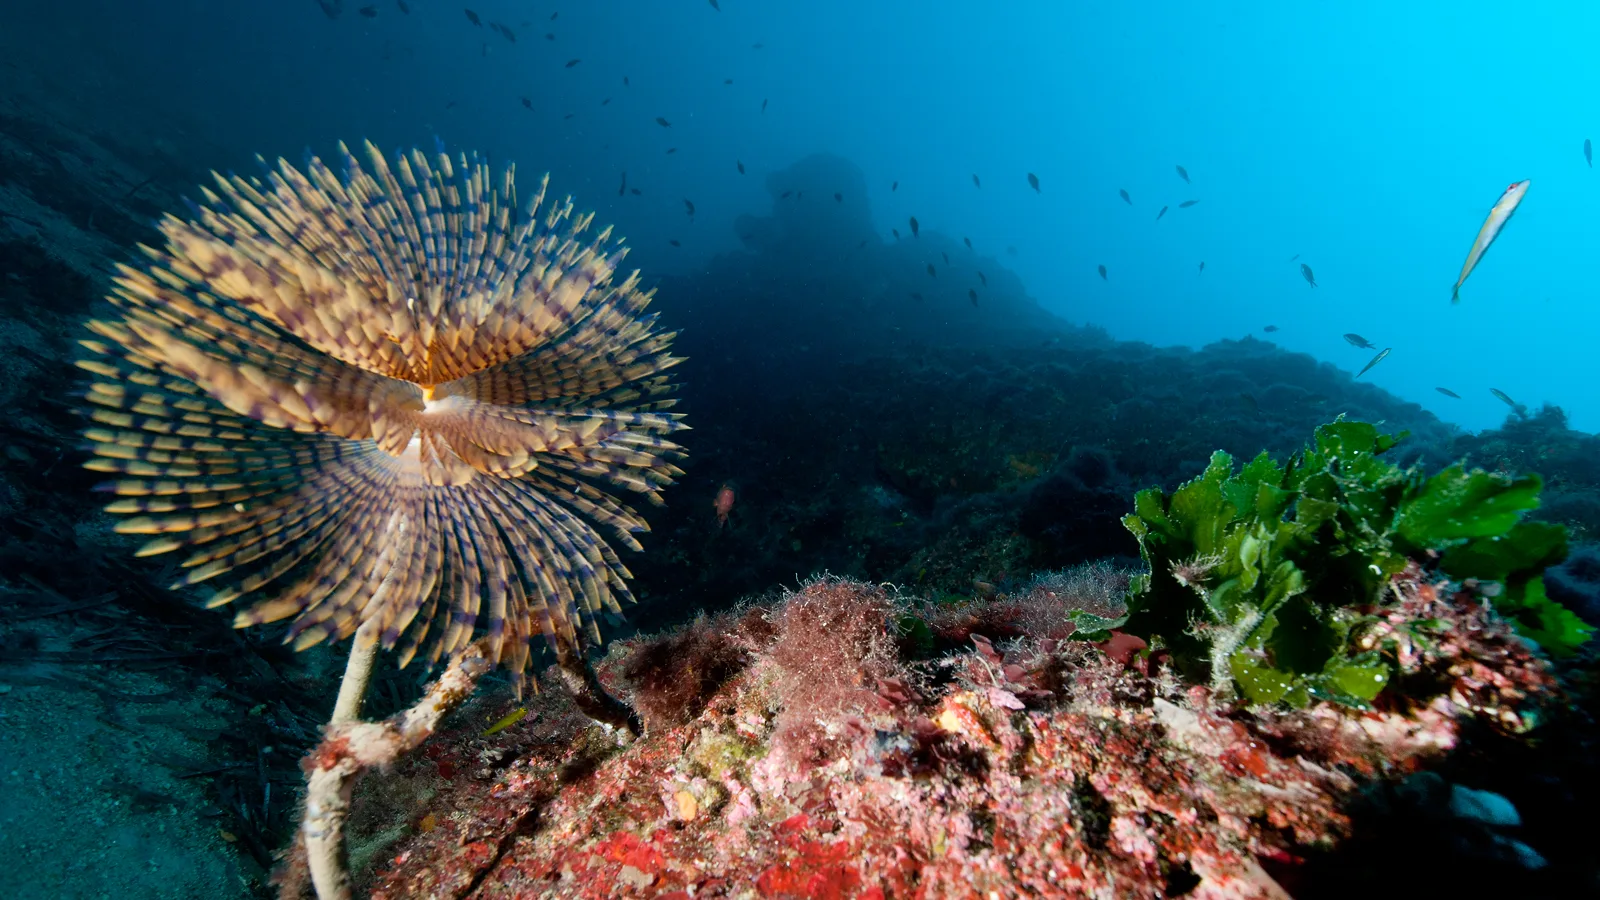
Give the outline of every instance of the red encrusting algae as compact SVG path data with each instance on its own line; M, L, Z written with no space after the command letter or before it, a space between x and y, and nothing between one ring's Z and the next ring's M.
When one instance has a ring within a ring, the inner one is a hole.
M1343 806L1359 785L1346 771L1401 774L1452 748L1460 720L1477 715L1500 727L1521 728L1533 703L1553 686L1545 666L1472 596L1442 594L1414 569L1394 581L1399 600L1371 628L1372 643L1397 667L1396 682L1428 691L1363 712L1321 703L1303 710L1253 713L1179 680L1149 651L1124 653L1029 630L1056 619L1003 594L987 601L1016 611L970 609L936 624L965 623L966 647L920 663L900 652L910 606L877 587L835 578L816 579L777 603L701 620L674 634L615 646L599 672L609 688L634 695L648 728L632 743L583 719L557 691L539 696L522 722L486 739L479 724L505 712L492 702L396 774L432 781L411 822L431 813L434 828L402 838L368 877L373 897L907 898L1100 897L1282 898L1305 855L1336 843L1350 828ZM437 776L451 762L455 779Z

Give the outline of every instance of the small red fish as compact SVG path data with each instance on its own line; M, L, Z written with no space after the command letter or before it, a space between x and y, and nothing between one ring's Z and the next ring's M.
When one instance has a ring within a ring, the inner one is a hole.
M719 489L713 503L719 529L725 525L736 498L735 491L730 484L724 483Z

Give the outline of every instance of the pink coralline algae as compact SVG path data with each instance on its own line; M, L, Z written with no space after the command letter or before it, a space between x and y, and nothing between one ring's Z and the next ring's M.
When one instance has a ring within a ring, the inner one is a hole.
M1393 582L1400 601L1370 625L1369 640L1395 666L1396 686L1368 711L1326 705L1256 714L1176 679L1154 653L1113 640L1095 644L1066 638L1059 617L1047 613L1063 588L979 600L963 610L919 608L870 585L822 577L779 601L697 621L673 634L616 645L599 670L606 687L632 699L648 726L634 742L583 719L555 691L539 696L523 721L490 738L480 732L509 709L510 697L484 698L430 748L357 793L358 808L402 783L412 795L411 832L383 848L364 879L372 897L779 898L1290 897L1302 861L1348 834L1345 806L1362 772L1384 777L1413 770L1453 747L1460 723L1473 716L1518 731L1552 682L1545 666L1471 595L1442 593L1413 569ZM1084 609L1114 595L1115 571L1094 568L1077 574Z

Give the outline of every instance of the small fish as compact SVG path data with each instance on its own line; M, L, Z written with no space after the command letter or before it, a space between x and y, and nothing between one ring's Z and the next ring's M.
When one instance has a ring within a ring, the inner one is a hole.
M482 22L477 13L470 9L464 9L465 17L475 26L482 27Z
M404 14L410 14L410 6L403 0L396 0L398 9Z
M641 189L635 187L629 189L629 193L635 196L643 195Z
M733 83L733 79L729 78L725 78L723 84L726 86L731 86Z
M547 32L544 36L547 41L555 41L556 37L554 33Z
M793 194L793 190L788 190L790 191L785 191L780 195L780 199L787 199Z
M1019 253L1017 249L1014 245L1008 245L1006 248L1006 252L1010 255L1015 256Z
M676 239L669 239L669 244L676 248L681 247L681 243Z
M975 173L971 175L975 188L981 188L981 183L978 175Z
M897 229L891 229L896 241L900 240L900 235Z
M977 293L975 289L969 289L968 294L971 302L973 306L977 306Z
M867 239L862 239L858 244L857 249L861 249L865 247L867 243Z
M1293 262L1299 259L1301 254L1297 253L1292 257L1289 261Z
M559 11L555 11L557 12L553 12L549 18L550 22L556 20L559 15Z
M978 271L977 274L983 286L987 287L987 280L985 275L982 271Z
M912 216L909 220L910 228L914 238L920 238L920 228L919 223L916 217Z
M935 268L932 263L928 263L926 266L927 273L932 277L937 277Z
M1033 173L1029 172L1027 175L1028 184L1038 193L1043 193L1040 189L1040 183L1038 177Z
M1197 200L1188 200L1180 203L1179 206L1180 209L1185 208L1189 208L1195 205L1201 201Z
M736 498L736 493L731 484L725 482L719 488L713 500L713 508L716 514L717 526L719 530L727 524L728 517L734 505Z
M1280 330L1278 326L1274 325L1268 325L1263 327L1263 332L1268 333L1274 333Z
M574 67L578 65L582 60L578 58L568 60L565 64L565 68L569 69Z
M918 292L911 292L910 295L913 299L919 302L923 300L923 295Z
M367 6L359 9L357 13L366 18L372 19L377 17L378 11L376 6Z
M331 20L336 20L342 12L342 8L343 0L317 0L318 3L325 15Z
M527 716L528 712L527 707L520 707L493 724L480 735L483 736L491 736L517 723Z
M611 102L612 98L608 97L604 99L600 105L603 107L606 106Z
M1119 189L1119 194L1126 203L1131 206L1132 204L1131 198L1128 192L1124 189Z
M739 174L744 175L746 171L742 161L736 161L737 170Z
M447 110L453 108L457 105L457 101L451 100L447 102L446 107Z
M625 75L622 79L622 82L625 88L626 87L630 86L630 82L629 77Z
M1356 378L1360 377L1386 358L1391 352L1393 348L1385 348L1375 356L1357 373Z
M666 155L671 155L676 153L678 148L674 147L670 147L665 151Z
M520 99L523 106L528 109L532 111L533 106L530 98L523 96Z
M1108 280L1107 267L1102 264L1098 266L1098 272L1100 276L1103 280Z
M1180 178L1185 181L1186 184L1190 183L1190 178L1185 168L1181 165L1176 165L1176 171Z
M1491 209L1474 242L1452 292L1452 303L1459 303L1459 289L1511 217L1526 194L1532 180L1525 180L1509 185Z
M947 252L941 251L941 255L945 264L949 266L949 258Z
M570 120L575 117L575 113L568 113L563 116L563 120Z
M1342 336L1347 342L1356 347L1362 349L1377 349L1375 345L1371 343L1361 335L1354 333L1347 333Z
M1436 387L1435 390L1439 393L1445 396L1456 399L1461 399L1460 395L1449 389L1442 387Z
M663 117L658 117L654 120L658 125L664 128L672 128L671 123Z
M893 181L891 188L891 192L897 191L898 185L898 181Z
M500 23L499 28L500 34L512 43L516 43L517 39L514 32L510 28L510 27Z
M1302 263L1300 267L1304 278L1313 288L1317 287L1313 272L1309 265Z
M761 114L765 112L768 106L768 99L764 97L761 107Z
M972 249L972 243L969 237L964 236L963 241L965 245L969 250Z
M1205 267L1205 262L1201 261L1199 264L1197 275L1199 274L1203 274Z
M627 189L627 180L626 171L621 172L621 184L618 193L619 196L625 196Z
M1586 162L1592 169L1592 145L1590 139L1586 138L1583 145L1583 151Z
M1158 213L1156 219L1157 221L1165 215L1169 208L1168 206L1163 206Z
M1501 390L1494 388L1489 388L1490 392L1497 398L1513 409L1519 415L1524 415L1526 411L1526 407L1522 404L1516 402Z
M710 6L716 11L720 12L720 6L718 0L709 0Z
M833 195L836 202L842 203L842 193L836 191Z
M687 214L692 220L695 214L695 206L693 202L685 197L683 201L686 206Z
M764 44L759 42L752 44L752 49L756 50L760 50L764 48Z

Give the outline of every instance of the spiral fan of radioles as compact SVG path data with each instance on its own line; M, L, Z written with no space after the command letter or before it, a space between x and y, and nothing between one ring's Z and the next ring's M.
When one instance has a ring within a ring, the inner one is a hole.
M637 551L646 522L617 496L632 493L657 506L684 453L668 436L686 427L673 412L671 333L658 332L636 274L612 280L626 252L605 230L585 241L593 215L574 215L572 202L545 203L546 178L519 216L512 168L497 179L483 161L413 150L389 160L368 143L366 168L341 144L342 178L314 157L301 172L283 160L254 178L218 174L189 219L163 219L164 250L145 247L146 267L121 266L109 299L118 313L92 321L82 366L96 377L87 392L92 469L110 474L118 531L152 536L139 555L184 551L182 584L216 584L211 606L253 599L234 619L239 627L294 617L287 634L298 649L349 635L370 620L404 666L421 651L431 664L484 633L496 660L522 678L534 633L568 649L599 638L597 615L629 599L628 572L605 537Z

